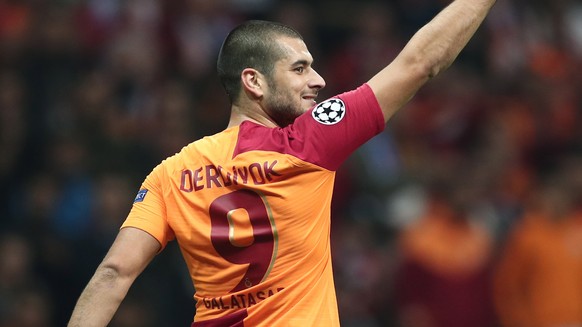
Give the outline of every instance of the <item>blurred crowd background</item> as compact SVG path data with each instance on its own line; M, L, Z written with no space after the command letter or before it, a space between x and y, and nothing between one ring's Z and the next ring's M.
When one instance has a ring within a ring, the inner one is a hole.
M449 327L533 327L582 326L582 42L582 2L575 0L499 0L484 25L448 71L431 82L389 122L386 131L366 144L345 163L338 173L333 208L332 248L342 326ZM411 35L450 1L442 0L345 1L341 0L283 1L274 0L0 0L0 327L41 327L64 326L80 293L108 249L128 211L141 182L155 165L193 140L225 129L230 107L215 75L215 59L223 38L232 27L249 18L283 21L301 31L315 59L314 67L328 81L320 100L360 85L395 57ZM194 310L193 289L174 241L137 280L110 326L189 326Z

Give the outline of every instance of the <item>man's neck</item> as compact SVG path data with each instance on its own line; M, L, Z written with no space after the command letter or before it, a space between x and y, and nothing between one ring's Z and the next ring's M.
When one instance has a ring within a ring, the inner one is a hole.
M250 121L255 123L261 125L268 127L279 127L260 107L254 110L250 110L236 105L232 105L231 109L231 113L229 121L227 128L229 128L240 125L243 121Z

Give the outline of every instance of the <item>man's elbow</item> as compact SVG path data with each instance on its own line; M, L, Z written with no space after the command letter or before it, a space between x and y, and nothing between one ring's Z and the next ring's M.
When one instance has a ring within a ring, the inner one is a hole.
M136 274L133 270L126 266L122 261L110 260L106 259L99 265L97 269L95 274L98 278L101 283L109 284L113 284L122 283L126 281L134 279Z
M95 277L97 282L104 285L112 285L118 283L122 278L121 267L113 264L104 262L105 263L100 264L97 269L95 273Z
M98 267L91 282L96 288L103 290L116 290L111 295L116 297L120 301L123 299L127 291L135 279L135 277L122 270L124 269L120 266L104 262Z
M410 74L412 74L422 80L428 80L437 76L447 69L454 61L456 57L451 51L444 47L440 46L433 46L430 50L422 48L410 49L402 52L402 61Z
M437 76L448 68L452 64L453 60L449 60L441 59L445 57L444 55L440 60L432 59L429 57L417 56L409 61L409 70L421 80L428 80L432 79Z

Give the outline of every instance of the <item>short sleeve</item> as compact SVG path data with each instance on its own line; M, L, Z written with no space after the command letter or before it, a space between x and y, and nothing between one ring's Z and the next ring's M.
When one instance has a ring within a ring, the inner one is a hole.
M288 129L290 139L302 141L301 148L303 159L330 170L337 170L342 163L360 146L370 139L384 130L385 124L382 112L374 94L368 85L364 84L356 89L331 98L320 103L308 112L297 119Z
M160 164L148 175L142 184L134 200L131 210L121 228L132 227L140 229L148 233L158 240L161 245L161 249L165 248L168 242L174 239L174 234L167 221L167 211L164 203L162 182L165 177L163 164Z

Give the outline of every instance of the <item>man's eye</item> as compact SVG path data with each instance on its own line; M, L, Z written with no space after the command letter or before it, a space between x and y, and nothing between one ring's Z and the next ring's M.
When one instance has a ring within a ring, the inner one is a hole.
M304 71L304 67L298 67L294 69L296 70L295 71L299 73L303 73Z

